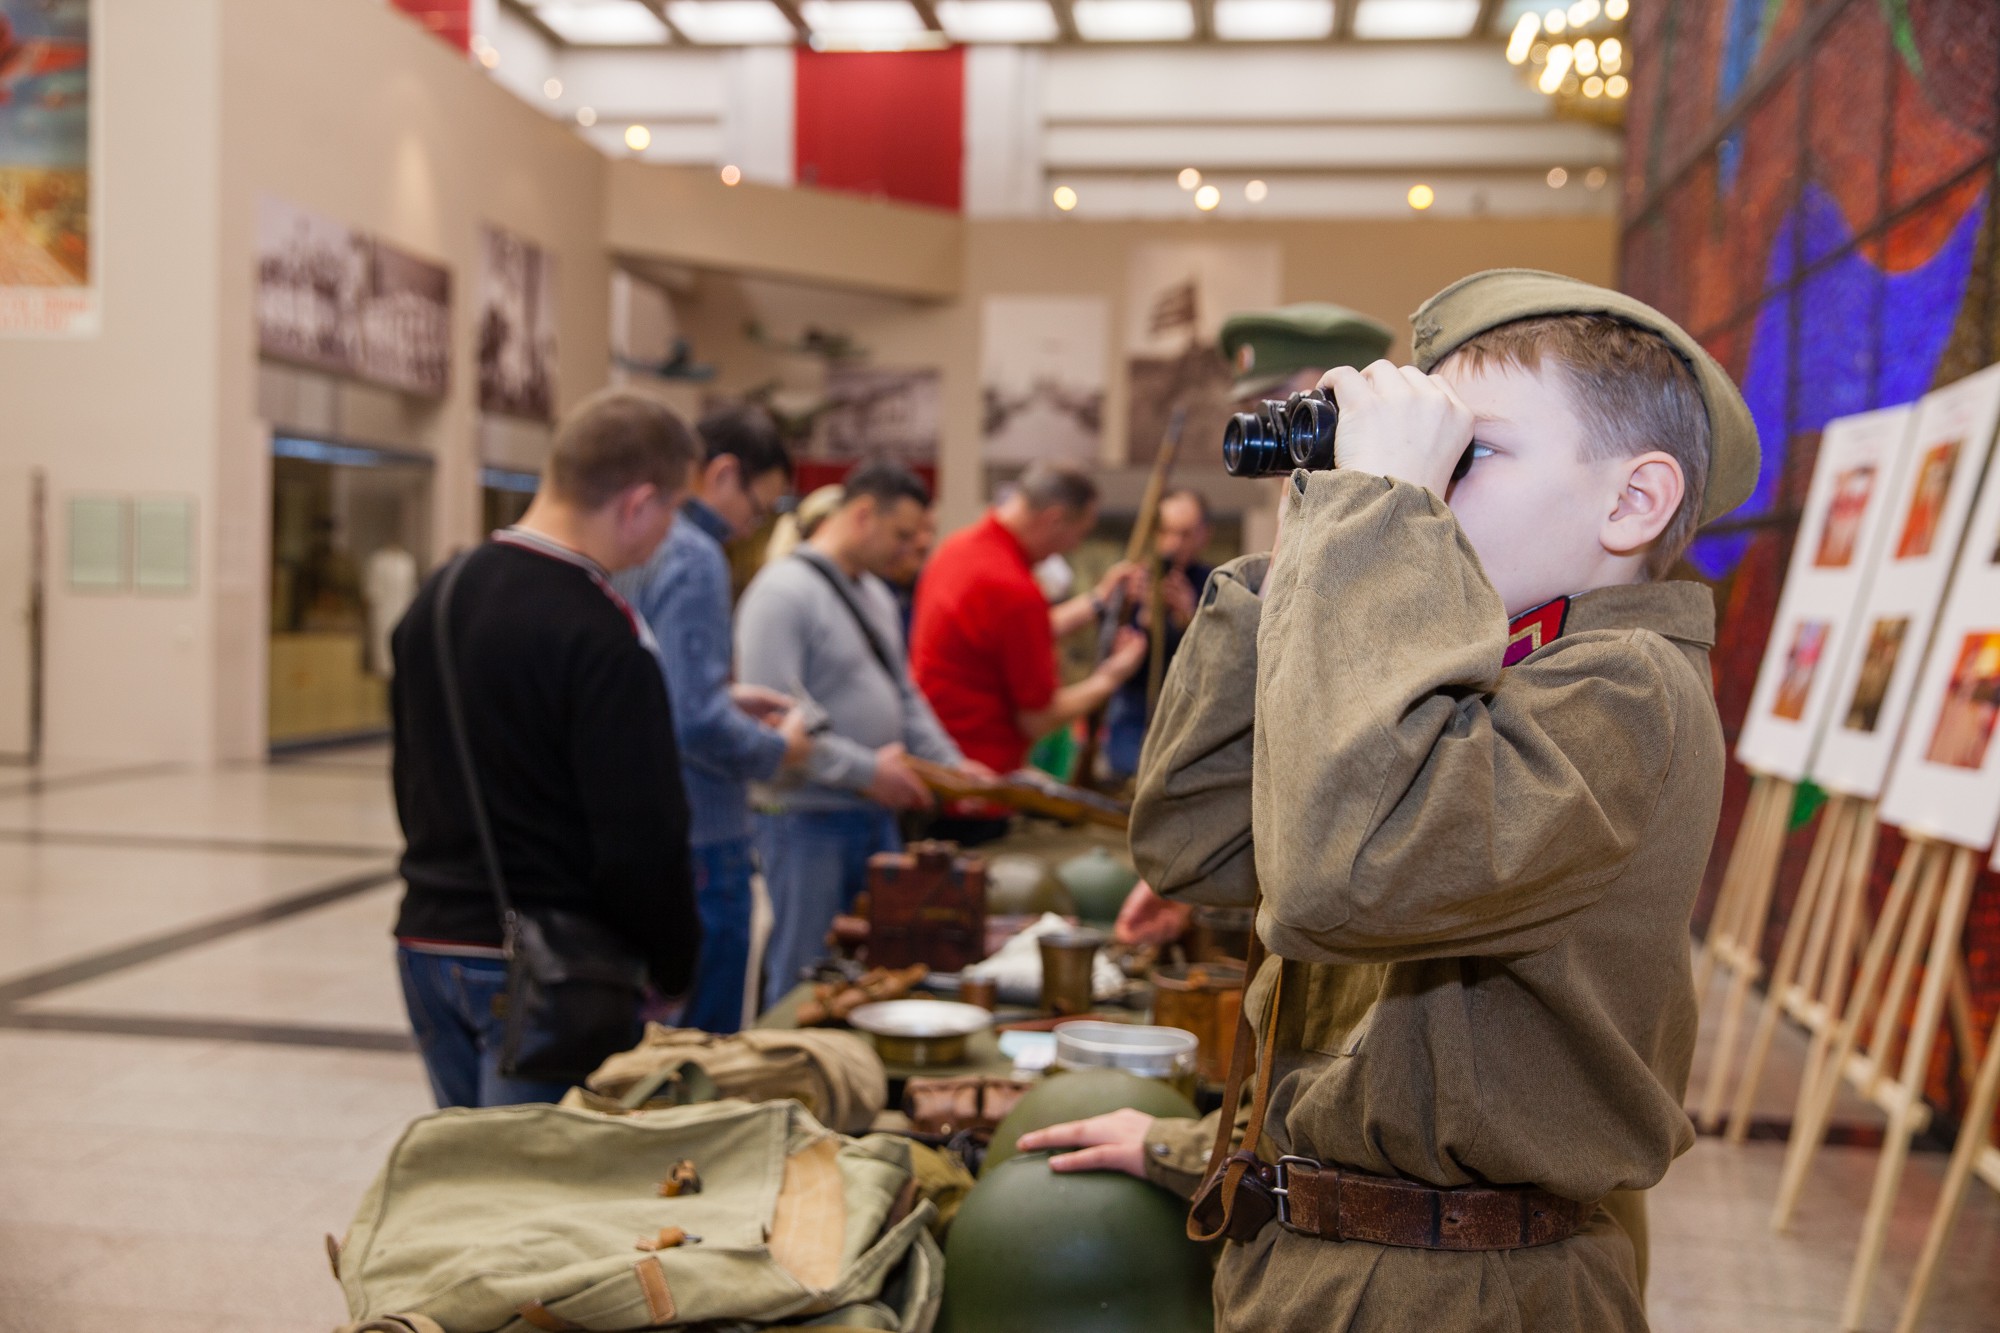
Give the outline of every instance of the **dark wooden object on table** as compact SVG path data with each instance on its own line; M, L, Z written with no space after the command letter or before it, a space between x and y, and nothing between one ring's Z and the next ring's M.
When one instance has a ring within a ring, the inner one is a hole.
M919 841L902 852L875 854L868 864L868 961L872 967L901 968L923 963L935 971L958 971L985 958L987 866L983 858L959 854L956 843Z

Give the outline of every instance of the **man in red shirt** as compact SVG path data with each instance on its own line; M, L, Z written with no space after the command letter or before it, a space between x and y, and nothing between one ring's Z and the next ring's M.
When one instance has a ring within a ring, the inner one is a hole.
M1130 629L1121 632L1110 655L1083 682L1059 685L1054 639L1094 620L1119 585L1136 583L1138 567L1121 563L1109 570L1093 591L1051 608L1032 572L1037 562L1077 547L1095 524L1098 498L1095 484L1082 469L1038 462L1024 472L1015 487L978 522L946 539L937 549L918 588L911 645L913 677L944 727L967 756L1003 774L1019 768L1036 739L1097 709L1146 660L1147 637Z

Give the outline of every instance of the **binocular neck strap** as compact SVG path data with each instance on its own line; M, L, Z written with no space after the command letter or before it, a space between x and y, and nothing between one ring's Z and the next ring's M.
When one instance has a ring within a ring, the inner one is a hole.
M1187 1224L1187 1233L1192 1240L1205 1243L1231 1236L1238 1191L1256 1150L1267 1111L1284 977L1283 959L1263 1013L1261 1043L1246 1006L1240 1010L1214 1145ZM1252 1098L1244 1142L1248 1151L1232 1155L1233 1128L1254 1049L1256 1062ZM1253 920L1245 967L1246 986L1253 982L1267 956L1256 926L1256 917L1261 910L1261 890L1252 904ZM1200 1204L1219 1191L1220 1212L1205 1229L1200 1219L1208 1212Z

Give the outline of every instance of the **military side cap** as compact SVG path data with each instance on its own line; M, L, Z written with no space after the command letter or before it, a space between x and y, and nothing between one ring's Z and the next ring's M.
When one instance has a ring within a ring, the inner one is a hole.
M1272 310L1245 312L1229 317L1221 327L1218 344L1236 374L1233 392L1239 397L1256 396L1302 370L1324 371L1339 365L1364 366L1383 357L1393 338L1392 330L1377 321L1341 306L1325 303L1299 303Z
M1661 336L1691 369L1709 418L1711 457L1700 523L1705 524L1733 510L1749 497L1759 476L1760 454L1756 425L1736 384L1719 364L1674 321L1629 295L1554 273L1524 269L1494 269L1463 278L1430 298L1412 315L1414 362L1427 374L1454 351L1483 332L1524 319L1572 314L1600 314L1616 318Z

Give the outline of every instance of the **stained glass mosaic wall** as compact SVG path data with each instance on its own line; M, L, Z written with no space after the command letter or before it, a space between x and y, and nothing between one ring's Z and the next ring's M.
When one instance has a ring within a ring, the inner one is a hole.
M1822 427L1835 416L1902 402L2000 359L2000 291L1996 291L1996 151L2000 149L2000 4L1992 0L1634 0L1630 47L1636 63L1628 122L1623 245L1624 286L1679 318L1738 377L1758 423L1765 454L1757 491L1736 522L1705 538L1690 555L1700 574L1718 581L1724 623L1716 657L1718 696L1732 740L1748 706ZM1989 872L1979 882L1967 944L1974 1030L1984 1033L2000 1003L2000 882ZM1965 1042L1953 1023L1931 1074L1932 1099L1950 1108L1963 1105ZM1734 770L1710 888L1741 814L1746 778ZM1800 882L1812 829L1796 831L1780 884L1787 897ZM1875 872L1878 907L1903 843L1886 835ZM1790 903L1780 900L1765 946L1773 959Z

